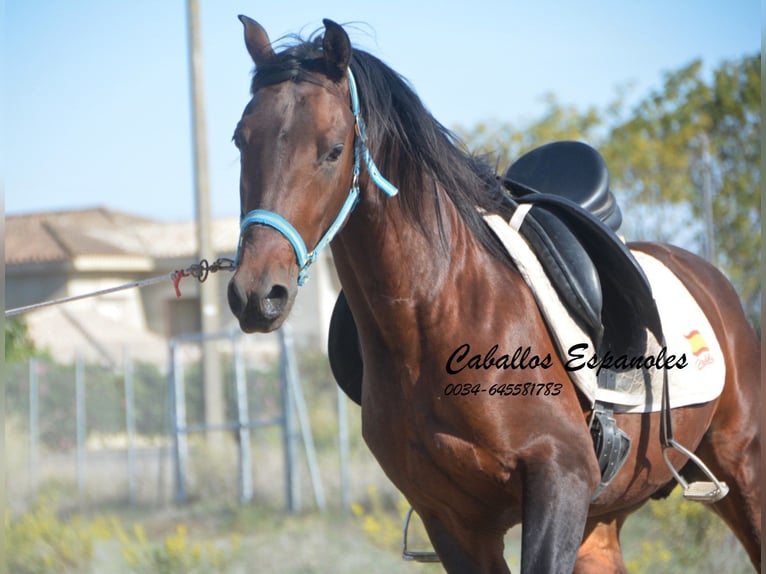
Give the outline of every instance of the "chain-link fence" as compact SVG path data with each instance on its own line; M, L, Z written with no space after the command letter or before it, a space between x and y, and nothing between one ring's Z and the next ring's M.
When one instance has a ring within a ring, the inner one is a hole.
M81 508L128 503L135 506L162 506L212 497L248 502L254 499L292 511L300 509L302 497L321 509L325 503L324 476L335 506L349 507L349 437L345 400L338 393L323 354L306 350L296 353L288 332L265 337L245 337L237 331L214 336L222 375L225 409L225 423L212 427L205 423L200 344L203 338L195 336L172 340L169 365L155 365L133 361L127 348L122 365L115 369L77 359L73 364L60 364L44 356L6 365L8 465L7 478L10 504L20 510L40 495L54 495L60 502ZM355 426L352 440L354 452L364 451L365 466L370 462ZM213 432L220 436L213 443L205 438Z

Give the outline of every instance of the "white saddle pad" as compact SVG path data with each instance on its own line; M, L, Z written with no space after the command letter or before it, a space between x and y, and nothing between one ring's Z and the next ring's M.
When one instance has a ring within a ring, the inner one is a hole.
M663 375L667 371L670 402L672 408L712 401L721 394L725 378L725 361L714 331L699 306L679 279L657 259L638 251L633 253L650 282L661 320L666 346L664 350L651 334L647 332L648 347L640 356L597 357L591 340L568 313L534 253L515 227L520 221L505 222L499 215L485 215L484 219L506 248L521 274L533 292L573 382L593 404L596 400L614 405L615 411L636 413L657 411L661 408ZM607 367L610 360L613 367L627 367L618 374L616 390L599 389L597 383L599 367Z

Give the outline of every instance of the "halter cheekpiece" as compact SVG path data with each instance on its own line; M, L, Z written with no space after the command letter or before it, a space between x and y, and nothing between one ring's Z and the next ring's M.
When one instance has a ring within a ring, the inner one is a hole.
M351 107L355 122L354 164L352 185L347 198L336 218L310 253L301 235L290 222L280 215L272 211L257 209L241 215L239 240L235 260L235 267L239 266L241 249L245 230L251 225L258 224L269 226L280 232L292 244L300 270L297 282L299 286L304 285L309 277L308 268L316 259L320 251L329 244L342 227L348 216L357 204L359 197L358 180L361 170L362 159L373 182L390 198L398 193L398 189L382 176L372 158L366 142L366 132L364 122L361 116L359 99L355 79L349 67L348 77Z

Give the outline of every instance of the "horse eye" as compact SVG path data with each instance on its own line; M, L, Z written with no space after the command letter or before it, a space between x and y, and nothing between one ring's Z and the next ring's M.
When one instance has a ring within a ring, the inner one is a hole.
M338 144L332 148L330 152L326 156L325 161L330 162L336 162L340 157L344 149L344 144Z
M248 144L248 140L249 130L247 130L239 123L236 128L233 135L232 140L234 144L240 151L244 149Z

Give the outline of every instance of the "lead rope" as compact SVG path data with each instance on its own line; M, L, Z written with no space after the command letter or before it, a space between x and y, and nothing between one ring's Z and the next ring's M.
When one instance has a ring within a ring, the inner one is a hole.
M141 288L168 280L172 281L177 298L181 298L180 281L185 277L195 277L201 284L207 279L210 273L214 273L223 270L231 271L235 269L234 261L229 258L218 258L211 264L205 259L186 268L174 271L163 275L135 281L88 293L65 297L11 309L5 311L5 317L10 317L43 308L120 291L132 288Z

